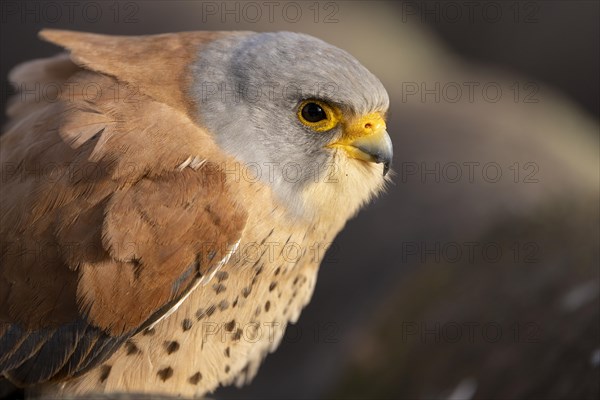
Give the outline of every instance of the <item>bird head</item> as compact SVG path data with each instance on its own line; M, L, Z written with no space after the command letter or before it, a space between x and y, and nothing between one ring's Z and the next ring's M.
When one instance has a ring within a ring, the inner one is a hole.
M252 169L255 177L270 185L279 199L292 212L301 216L339 215L346 218L355 213L361 205L382 190L392 159L393 152L385 121L389 98L381 82L348 53L319 39L303 34L287 32L263 33L242 32L214 41L203 48L192 68L194 82L192 95L196 102L200 121L211 133L221 148Z

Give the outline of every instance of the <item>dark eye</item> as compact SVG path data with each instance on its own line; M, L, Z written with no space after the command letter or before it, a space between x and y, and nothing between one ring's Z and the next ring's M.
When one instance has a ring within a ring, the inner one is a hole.
M310 99L302 102L297 109L297 117L300 122L307 127L316 132L323 132L331 130L340 122L341 114L337 108L323 101Z
M309 102L303 106L302 111L301 109L301 114L304 119L309 122L318 122L326 119L327 115L321 106L313 102Z

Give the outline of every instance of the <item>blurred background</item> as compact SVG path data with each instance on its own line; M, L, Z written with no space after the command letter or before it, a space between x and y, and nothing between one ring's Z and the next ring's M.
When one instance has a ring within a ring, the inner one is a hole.
M307 2L115 1L3 1L0 17L2 110L11 91L6 80L9 69L22 61L55 54L59 49L37 39L36 34L43 26L115 34L144 34L191 30L299 31L317 36L350 52L382 80L391 97L388 130L395 144L394 183L384 195L353 219L338 237L321 268L314 296L296 325L290 326L280 348L267 358L253 382L247 387L219 389L213 398L450 398L597 398L600 392L599 235L599 1L409 1L403 2L351 1Z

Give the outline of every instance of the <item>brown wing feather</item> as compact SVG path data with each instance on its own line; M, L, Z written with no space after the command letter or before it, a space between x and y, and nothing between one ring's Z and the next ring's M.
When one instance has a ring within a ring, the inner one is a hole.
M202 46L218 38L243 34L243 32L233 32L215 31L170 33L157 35L135 36L114 36L68 31L45 29L39 35L46 40L69 49L73 60L87 69L116 77L122 82L127 82L140 91L160 102L187 113L191 116L195 114L190 99L186 95L190 82L189 67L197 57Z
M76 49L74 59L78 64L113 75L95 73L54 58L48 61L63 88L59 100L17 110L7 132L1 137L2 189L0 197L0 336L0 372L15 381L25 384L77 374L105 358L126 338L163 313L190 288L192 282L215 266L239 238L247 218L221 168L226 159L207 134L189 119L183 88L188 80L182 66L167 88L177 90L178 94L147 90L147 82L128 82L128 69L104 71L104 65L92 68L99 47L128 52L141 42L148 52L167 43L180 43L171 50L191 58L198 52L184 36L171 35L152 44L152 40L119 38L117 42L95 35L56 33L54 39ZM192 155L208 161L199 170L176 168ZM13 76L48 79L39 60L32 74L17 71ZM45 359L57 345L66 354L57 361ZM99 87L100 93L92 99L76 88ZM70 73L56 73L57 65L63 65ZM210 39L201 35L196 37L196 44ZM113 89L119 86L118 97Z

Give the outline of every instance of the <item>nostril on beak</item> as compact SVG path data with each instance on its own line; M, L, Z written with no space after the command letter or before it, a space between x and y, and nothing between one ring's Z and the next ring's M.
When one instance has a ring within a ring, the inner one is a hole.
M364 126L364 128L368 130L368 129L372 129L372 124L370 123L366 123Z

